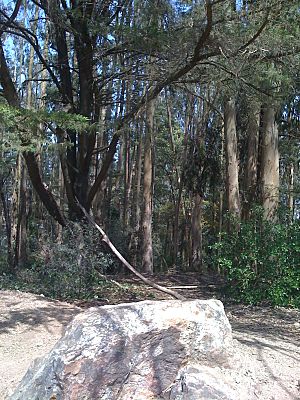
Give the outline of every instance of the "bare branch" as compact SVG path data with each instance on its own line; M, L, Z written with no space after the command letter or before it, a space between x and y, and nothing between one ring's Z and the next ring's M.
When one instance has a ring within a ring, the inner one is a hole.
M115 133L114 134L110 143L100 171L88 194L87 208L89 211L93 200L102 182L106 177L110 166L113 160L122 131L123 127L135 117L137 117L143 110L146 103L156 98L164 88L168 86L192 70L200 61L209 59L209 58L219 54L220 50L212 51L200 54L200 50L204 47L209 37L212 27L212 5L210 0L207 0L207 25L197 43L191 60L187 61L186 64L172 72L166 77L151 87L149 89L136 106L126 114L119 122Z
M202 63L205 64L210 65L222 70L231 76L239 80L256 91L270 97L271 95L272 94L256 86L249 82L245 79L234 72L216 62L207 61Z
M20 32L13 30L15 31L7 31L12 34L23 38L33 47L35 51L37 56L41 63L48 72L51 77L53 82L56 86L60 93L61 93L61 86L57 78L45 59L44 58L42 54L36 37L33 33L22 27L18 25L17 25L13 28L20 30Z
M17 0L15 7L11 16L9 18L6 14L1 11L1 13L4 17L8 19L3 25L0 30L0 36L2 35L6 28L10 26L14 21L17 16L18 13L21 5L22 4L22 0Z
M141 280L148 285L160 291L170 295L175 298L181 300L185 300L185 297L172 290L157 284L145 277L136 270L121 254L112 243L109 238L104 231L94 220L91 216L77 200L78 204L87 219L89 223L97 229L102 235L101 240L106 243L115 256L121 261L123 265L136 275Z
M239 52L240 52L244 50L248 47L253 43L255 42L255 41L260 35L263 31L264 29L267 25L269 21L269 18L268 20L270 10L268 10L267 13L266 17L261 26L255 34L253 35L251 39L240 47L234 54L235 57Z
M212 28L212 4L210 0L207 0L206 5L207 3L206 17L207 15L207 23L205 29L200 37L196 46L194 50L194 54L192 59L192 63L196 62L200 60L200 50L201 50L208 39L210 35Z

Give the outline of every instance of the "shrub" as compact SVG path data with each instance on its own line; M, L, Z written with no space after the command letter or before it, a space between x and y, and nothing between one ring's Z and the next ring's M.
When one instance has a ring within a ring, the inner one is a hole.
M300 307L300 224L298 220L292 224L273 223L263 220L260 212L256 212L251 221L241 223L239 231L230 234L226 233L222 234L219 241L212 246L213 252L213 263L217 265L227 278L227 290L234 298L248 303L255 304L266 301L273 305Z
M78 224L70 224L68 228L64 233L62 243L48 242L43 243L42 250L33 255L33 268L39 276L40 283L47 295L59 298L87 298L92 295L94 287L98 285L101 280L99 277L99 271L104 274L107 270L114 262L110 254L106 254L100 242L98 234L82 225Z

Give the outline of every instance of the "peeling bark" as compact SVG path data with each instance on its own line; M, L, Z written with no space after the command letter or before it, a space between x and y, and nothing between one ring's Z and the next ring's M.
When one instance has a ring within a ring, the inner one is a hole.
M225 102L224 121L225 147L226 164L227 182L226 188L227 200L227 205L229 213L238 221L240 220L240 201L239 186L238 163L237 144L236 121L236 116L235 105L234 100L229 100Z
M143 193L143 211L142 234L142 272L153 273L153 259L152 236L152 221L153 199L153 151L152 147L154 124L154 114L155 108L154 99L147 104L146 115L146 130L145 137L144 160L144 170Z
M278 139L278 129L275 120L275 111L273 106L264 106L263 111L262 142L261 140L261 200L264 211L264 215L265 219L276 222L277 218L277 214L279 202L279 162Z

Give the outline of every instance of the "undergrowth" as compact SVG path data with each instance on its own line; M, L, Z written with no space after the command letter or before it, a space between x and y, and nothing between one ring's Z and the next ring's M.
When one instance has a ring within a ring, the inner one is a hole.
M99 240L99 236L92 231L87 229L83 225L72 223L64 232L64 236L60 242L44 239L42 244L37 243L35 248L32 249L30 258L27 265L21 269L17 269L13 275L3 271L0 277L0 288L20 290L24 290L36 293L43 294L48 297L67 300L70 299L86 299L99 297L102 290L105 291L110 284L104 275L113 270L116 262L108 252L104 249Z
M218 241L212 246L213 252L213 261L227 278L226 292L232 297L239 301L251 304L268 303L274 306L281 306L300 307L300 225L298 221L291 224L283 223L272 223L263 219L259 210L249 222L240 223L239 229L231 233L223 233Z

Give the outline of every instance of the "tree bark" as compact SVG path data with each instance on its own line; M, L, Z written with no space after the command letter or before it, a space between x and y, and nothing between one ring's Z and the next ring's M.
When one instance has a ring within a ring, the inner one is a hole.
M245 220L248 220L250 216L250 211L252 206L256 199L257 191L258 155L259 135L260 113L260 106L254 103L250 105L247 129L247 135L248 139L247 148L247 156L246 167L245 186L246 200L244 205L243 216Z
M138 139L136 155L135 169L133 197L132 216L132 231L131 240L129 246L129 250L131 254L131 259L133 264L137 266L138 260L138 255L139 251L138 247L139 243L140 223L141 217L141 208L140 199L141 189L142 167L142 134L140 125L138 123L137 127L138 135Z
M240 219L240 201L239 186L238 163L237 144L236 121L236 117L235 104L233 100L227 100L225 104L224 119L225 150L226 164L226 170L227 180L226 184L227 204L228 210L234 220L238 223Z
M94 182L95 178L98 174L98 170L102 159L102 153L97 149L101 149L107 147L107 136L105 133L105 121L108 109L105 107L101 107L99 114L99 126L96 141L96 153L94 159L94 163L93 167L94 172L92 175L92 183ZM107 218L108 213L107 213L105 201L107 193L107 187L108 185L107 180L103 181L100 189L97 193L92 205L93 211L97 222L105 226L106 216Z
M0 185L0 196L2 204L5 223L7 242L7 262L9 270L13 271L13 263L12 244L12 239L11 222L11 218L8 204L8 200L4 193L2 180L1 178Z
M195 271L201 271L202 267L202 205L203 199L198 193L194 197L194 204L191 219L191 223L192 245L192 269Z
M11 220L12 226L11 230L12 234L11 235L13 247L13 268L16 269L20 267L25 264L27 256L26 246L27 230L26 203L26 191L25 170L23 160L21 153L18 153L17 158L14 179L14 190L12 198L12 207Z
M294 221L295 202L294 197L294 184L295 178L294 163L295 162L291 161L288 166L288 203L289 219L291 223Z
M275 120L275 112L273 106L266 105L263 109L263 124L262 129L261 152L261 200L264 211L264 219L275 222L277 219L277 214L279 202L279 161L278 138L278 129Z
M155 103L153 99L147 104L146 113L146 129L145 136L144 159L144 168L143 191L143 211L142 234L142 271L148 273L153 273L153 259L152 236L152 220L153 198L152 190L153 186L152 176L153 170L152 159L153 153L152 144L153 140L154 120Z

